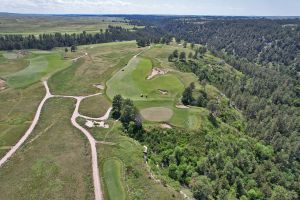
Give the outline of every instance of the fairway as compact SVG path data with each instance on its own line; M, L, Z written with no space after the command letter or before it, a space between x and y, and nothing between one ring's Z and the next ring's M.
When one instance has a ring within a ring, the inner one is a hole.
M30 64L26 68L22 70L9 75L3 77L7 80L7 84L11 87L16 88L25 87L29 85L37 82L42 78L46 76L48 76L57 71L63 69L71 64L71 61L65 61L60 54L61 53L53 53L49 54L35 54L31 57L34 57L29 59Z
M150 108L142 109L140 112L143 118L149 121L156 122L165 122L170 120L173 114L173 110L169 109L170 108L158 107L152 107Z
M111 159L108 159L104 162L103 167L104 181L108 191L108 195L110 200L124 200L126 199L126 195L123 187L122 180L122 162L114 158L109 158Z
M165 100L172 99L182 91L184 87L178 78L172 74L168 74L160 76L157 76L150 80L146 80L147 76L150 75L152 68L152 64L150 60L145 58L138 57L134 57L128 64L127 66L114 75L112 79L107 82L107 95L112 99L115 95L120 94L125 98L129 98L133 100L156 100L161 99ZM160 91L161 90L169 91L167 95L162 95Z

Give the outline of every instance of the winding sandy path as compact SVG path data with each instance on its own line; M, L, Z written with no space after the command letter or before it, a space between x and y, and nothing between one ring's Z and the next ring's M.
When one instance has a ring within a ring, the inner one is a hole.
M96 142L92 135L85 129L79 125L76 121L77 117L81 116L80 115L78 112L79 108L81 102L84 97L76 97L77 100L75 109L72 116L71 121L73 125L83 133L88 138L91 148L92 158L92 162L93 178L94 186L95 200L102 200L103 198L103 194L101 189L101 185L100 181L98 163L96 146Z
M38 121L40 117L41 111L43 107L45 102L50 98L53 97L50 92L46 81L43 81L44 86L46 90L46 93L43 99L39 105L34 118L29 128L28 129L19 141L7 152L5 156L1 158L0 163L0 167L10 158L14 155L14 154L21 146L26 140L30 135L38 122Z

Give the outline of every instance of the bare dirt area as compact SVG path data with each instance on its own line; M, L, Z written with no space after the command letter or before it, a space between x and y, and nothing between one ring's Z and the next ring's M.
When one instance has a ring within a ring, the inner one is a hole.
M190 107L183 105L176 105L176 108L183 109L188 109Z
M105 88L105 86L101 84L94 84L93 86L101 90L104 90Z
M167 73L168 71L163 69L157 68L153 68L151 73L147 78L147 80L149 80L153 78L158 75L163 75Z
M6 82L4 80L0 79L0 91L6 89Z

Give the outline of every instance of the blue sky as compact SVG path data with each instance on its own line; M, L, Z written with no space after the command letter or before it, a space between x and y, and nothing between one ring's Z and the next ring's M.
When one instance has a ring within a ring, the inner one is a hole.
M300 16L300 0L0 0L0 12L34 13L45 14L172 14L209 15L232 15L279 16Z

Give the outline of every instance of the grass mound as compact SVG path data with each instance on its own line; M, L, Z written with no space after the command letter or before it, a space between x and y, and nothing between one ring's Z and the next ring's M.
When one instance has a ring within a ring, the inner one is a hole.
M171 118L173 114L173 110L172 110L168 108L162 107L152 107L150 108L142 109L140 112L143 118L149 121L158 122L169 121Z

